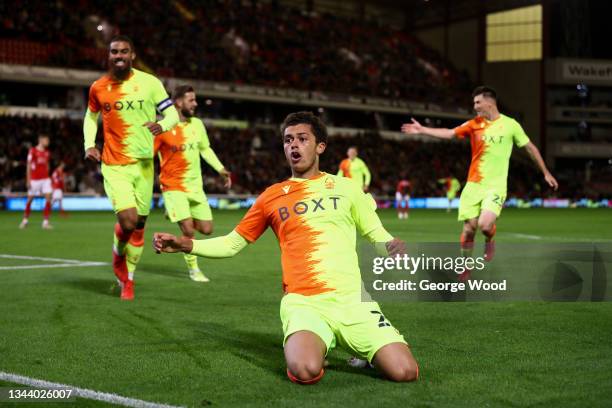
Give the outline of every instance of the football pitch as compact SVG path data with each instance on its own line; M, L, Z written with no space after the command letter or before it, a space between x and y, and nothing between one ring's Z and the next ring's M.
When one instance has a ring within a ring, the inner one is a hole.
M114 277L110 263L113 213L73 213L67 218L52 217L55 229L48 231L40 229L40 213L33 214L28 229L19 231L20 213L0 212L0 371L134 399L178 406L325 406L480 407L484 406L579 407L609 407L612 400L612 303L483 302L479 303L381 303L384 314L409 342L421 368L419 382L398 385L384 380L374 371L347 367L348 352L336 349L328 355L329 366L322 381L314 386L296 386L286 378L278 304L282 296L279 248L271 231L231 260L200 260L200 265L212 282L203 284L190 281L181 255L155 255L150 246L152 231L178 232L178 228L164 219L161 211L151 214L147 227L145 251L135 277L135 302L123 302L110 290ZM505 210L498 224L497 242L583 242L612 240L612 211L603 209ZM424 210L411 212L409 221L398 221L393 211L383 210L379 212L387 230L409 242L456 242L460 231L455 212ZM215 211L215 236L229 232L243 215L242 211ZM72 406L106 406L110 404L80 398ZM476 250L482 250L480 236ZM16 408L29 405L15 402ZM71 404L56 403L61 408ZM0 382L0 388L11 384Z

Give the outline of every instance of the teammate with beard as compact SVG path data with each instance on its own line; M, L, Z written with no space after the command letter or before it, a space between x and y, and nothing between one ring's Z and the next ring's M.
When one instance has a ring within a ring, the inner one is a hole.
M188 85L181 85L175 89L172 95L173 102L179 112L180 123L169 131L163 133L155 138L154 151L159 157L161 165L160 176L160 183L166 209L170 221L178 224L184 237L193 238L196 230L205 235L211 234L213 228L212 213L203 189L200 161L200 156L216 171L225 178L225 186L230 189L231 185L230 172L226 170L211 147L205 127L202 121L194 116L197 106L196 95L193 88ZM201 272L195 255L184 254L191 279L198 282L209 282L208 278Z
M105 189L118 219L114 230L113 269L121 287L121 299L130 300L134 299L134 288L133 275L143 249L145 223L151 207L154 177L153 156L153 137L177 125L179 116L161 82L154 76L131 67L136 56L132 42L127 36L115 36L109 43L108 72L92 84L89 93L88 107L84 120L84 136L85 158L101 162ZM104 147L102 155L95 144L100 113L102 113ZM155 122L157 110L165 117L160 122Z

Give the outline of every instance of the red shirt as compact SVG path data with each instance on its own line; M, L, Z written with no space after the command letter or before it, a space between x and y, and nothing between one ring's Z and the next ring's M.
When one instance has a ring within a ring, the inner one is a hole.
M52 182L52 187L53 189L57 189L64 190L64 174L62 169L58 168L56 168L52 174L51 178Z
M400 180L397 185L396 190L399 193L403 195L405 195L409 193L410 189L411 186L409 181L407 180Z
M30 180L37 180L49 178L49 164L50 154L48 149L40 150L36 147L32 147L28 154L28 163L30 167Z

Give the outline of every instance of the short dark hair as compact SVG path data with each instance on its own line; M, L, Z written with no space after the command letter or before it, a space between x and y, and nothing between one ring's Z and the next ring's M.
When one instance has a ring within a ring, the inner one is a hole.
M38 139L47 138L49 139L50 138L48 134L46 133L41 133L38 135Z
M310 126L315 137L317 143L323 143L327 144L328 136L327 128L322 120L311 112L307 111L301 111L299 112L290 113L284 120L280 127L281 135L283 138L286 128L300 124L306 124Z
M482 94L484 97L488 97L497 100L497 94L495 90L493 88L486 86L482 85L484 86L480 86L476 87L472 93L472 98Z
M114 35L110 40L108 45L110 46L113 42L127 42L129 45L132 52L136 51L135 50L133 42L128 36L124 35Z
M187 93L191 92L195 92L193 87L190 85L185 85L180 85L176 87L172 93L172 100L175 101L178 99L183 97Z

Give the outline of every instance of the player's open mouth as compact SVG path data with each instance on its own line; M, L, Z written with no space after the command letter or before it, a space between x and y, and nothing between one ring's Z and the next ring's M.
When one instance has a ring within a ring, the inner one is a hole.
M291 153L291 160L294 164L295 163L299 162L301 158L301 154L299 152L295 151Z

